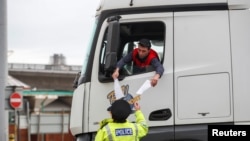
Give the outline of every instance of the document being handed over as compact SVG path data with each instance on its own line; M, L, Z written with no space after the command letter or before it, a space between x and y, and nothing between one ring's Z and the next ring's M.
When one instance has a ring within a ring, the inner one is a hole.
M138 95L142 95L145 91L151 87L152 87L151 84L150 80L146 80L144 83L139 89L136 93Z

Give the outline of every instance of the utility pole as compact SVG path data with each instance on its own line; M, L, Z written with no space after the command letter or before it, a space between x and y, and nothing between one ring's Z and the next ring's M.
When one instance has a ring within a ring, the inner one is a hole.
M7 129L6 125L6 121L5 104L5 91L7 79L7 0L0 0L0 120L0 141L7 141L6 136Z

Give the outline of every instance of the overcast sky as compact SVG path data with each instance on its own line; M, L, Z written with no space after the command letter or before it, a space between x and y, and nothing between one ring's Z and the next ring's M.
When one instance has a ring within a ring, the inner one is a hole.
M99 0L29 0L7 0L8 35L8 63L50 64L50 57L54 54L63 54L66 58L66 65L82 65L83 59L82 53L88 42L94 20L96 9L99 3Z

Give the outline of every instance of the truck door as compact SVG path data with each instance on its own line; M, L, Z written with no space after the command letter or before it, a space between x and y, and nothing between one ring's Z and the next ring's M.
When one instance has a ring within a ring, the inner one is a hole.
M173 140L174 135L173 120L173 78L173 13L168 13L136 14L124 15L119 15L122 17L119 19L120 27L120 33L119 44L116 49L117 57L117 61L124 56L137 47L139 39L146 38L151 41L152 47L158 54L160 60L164 67L165 71L156 86L150 88L143 93L139 102L141 106L141 109L145 116L150 127L149 134L142 140L152 140L156 138L160 140ZM105 62L105 55L107 40L108 23L106 19L100 30L93 65L89 98L89 131L96 131L99 127L98 122L105 118L110 117L110 116L106 109L110 106L114 90L114 85L113 81L107 82L107 78L111 79L111 73L113 72L108 73L104 70ZM124 95L135 97L138 90L146 80L150 80L155 73L150 67L142 73L134 73L133 70L134 69L133 64L128 64L120 71L120 84L123 89ZM135 121L134 115L132 113L128 120Z

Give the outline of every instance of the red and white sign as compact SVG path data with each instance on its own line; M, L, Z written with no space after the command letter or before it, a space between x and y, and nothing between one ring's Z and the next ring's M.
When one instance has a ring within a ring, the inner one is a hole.
M15 108L20 108L20 107L22 103L22 98L21 94L20 94L16 92L15 92L11 94L10 99L10 103L11 107L17 109Z

